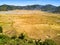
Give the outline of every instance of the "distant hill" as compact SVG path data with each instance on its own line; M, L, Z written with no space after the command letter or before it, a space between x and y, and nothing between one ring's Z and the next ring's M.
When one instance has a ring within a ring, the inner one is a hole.
M58 6L49 5L51 4L45 5L30 5L24 6L20 6L8 5L5 4L0 6L0 11L5 11L18 9L21 10L40 10L50 12L59 13L60 11L60 6L56 7Z
M57 7L49 4L44 6L43 5L42 10L45 11L51 12L55 11L56 8Z
M60 13L60 6L59 6L55 8L57 9L53 12L57 13Z

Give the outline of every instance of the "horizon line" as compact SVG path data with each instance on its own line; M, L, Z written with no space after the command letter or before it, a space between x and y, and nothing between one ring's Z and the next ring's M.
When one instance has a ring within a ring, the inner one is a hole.
M56 6L60 6L60 5L56 5L50 4L32 4L24 5L20 5L8 4L0 4L0 6L3 5L7 5L18 6L25 6L36 5L51 5Z

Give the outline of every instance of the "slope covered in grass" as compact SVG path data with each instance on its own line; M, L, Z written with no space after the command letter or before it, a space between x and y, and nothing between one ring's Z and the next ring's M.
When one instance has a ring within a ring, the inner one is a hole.
M10 11L10 13L8 13L9 11L6 13L2 13L4 14L0 13L0 26L4 27L3 28L3 33L4 33L10 36L14 34L18 35L23 32L24 33L26 33L30 38L35 39L42 39L43 40L47 38L53 38L59 35L60 35L60 14L56 14L48 13L36 10L13 10L15 11ZM3 10L3 12L4 12L4 11Z

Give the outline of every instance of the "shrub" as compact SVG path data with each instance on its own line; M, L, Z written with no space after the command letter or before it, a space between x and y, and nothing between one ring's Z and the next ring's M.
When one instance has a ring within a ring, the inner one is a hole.
M10 38L8 36L1 34L0 37L0 39Z
M46 39L43 43L43 45L56 45L56 44L53 40L49 39Z
M22 32L18 38L20 39L24 39L25 37L25 36Z
M33 40L29 39L31 40L28 40L28 43L33 43Z
M0 44L4 45L4 44L8 43L8 42L10 38L8 36L1 34L0 37Z
M1 26L0 29L0 33L4 32L1 30L3 30Z
M11 39L16 39L17 38L16 34L15 36L12 36Z

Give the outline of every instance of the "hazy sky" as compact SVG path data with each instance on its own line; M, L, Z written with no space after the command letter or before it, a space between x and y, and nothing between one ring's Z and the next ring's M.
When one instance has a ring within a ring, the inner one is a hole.
M37 4L41 5L50 4L58 6L60 5L60 0L0 0L0 5L4 4L13 5L22 5L20 6L26 5L30 5Z

